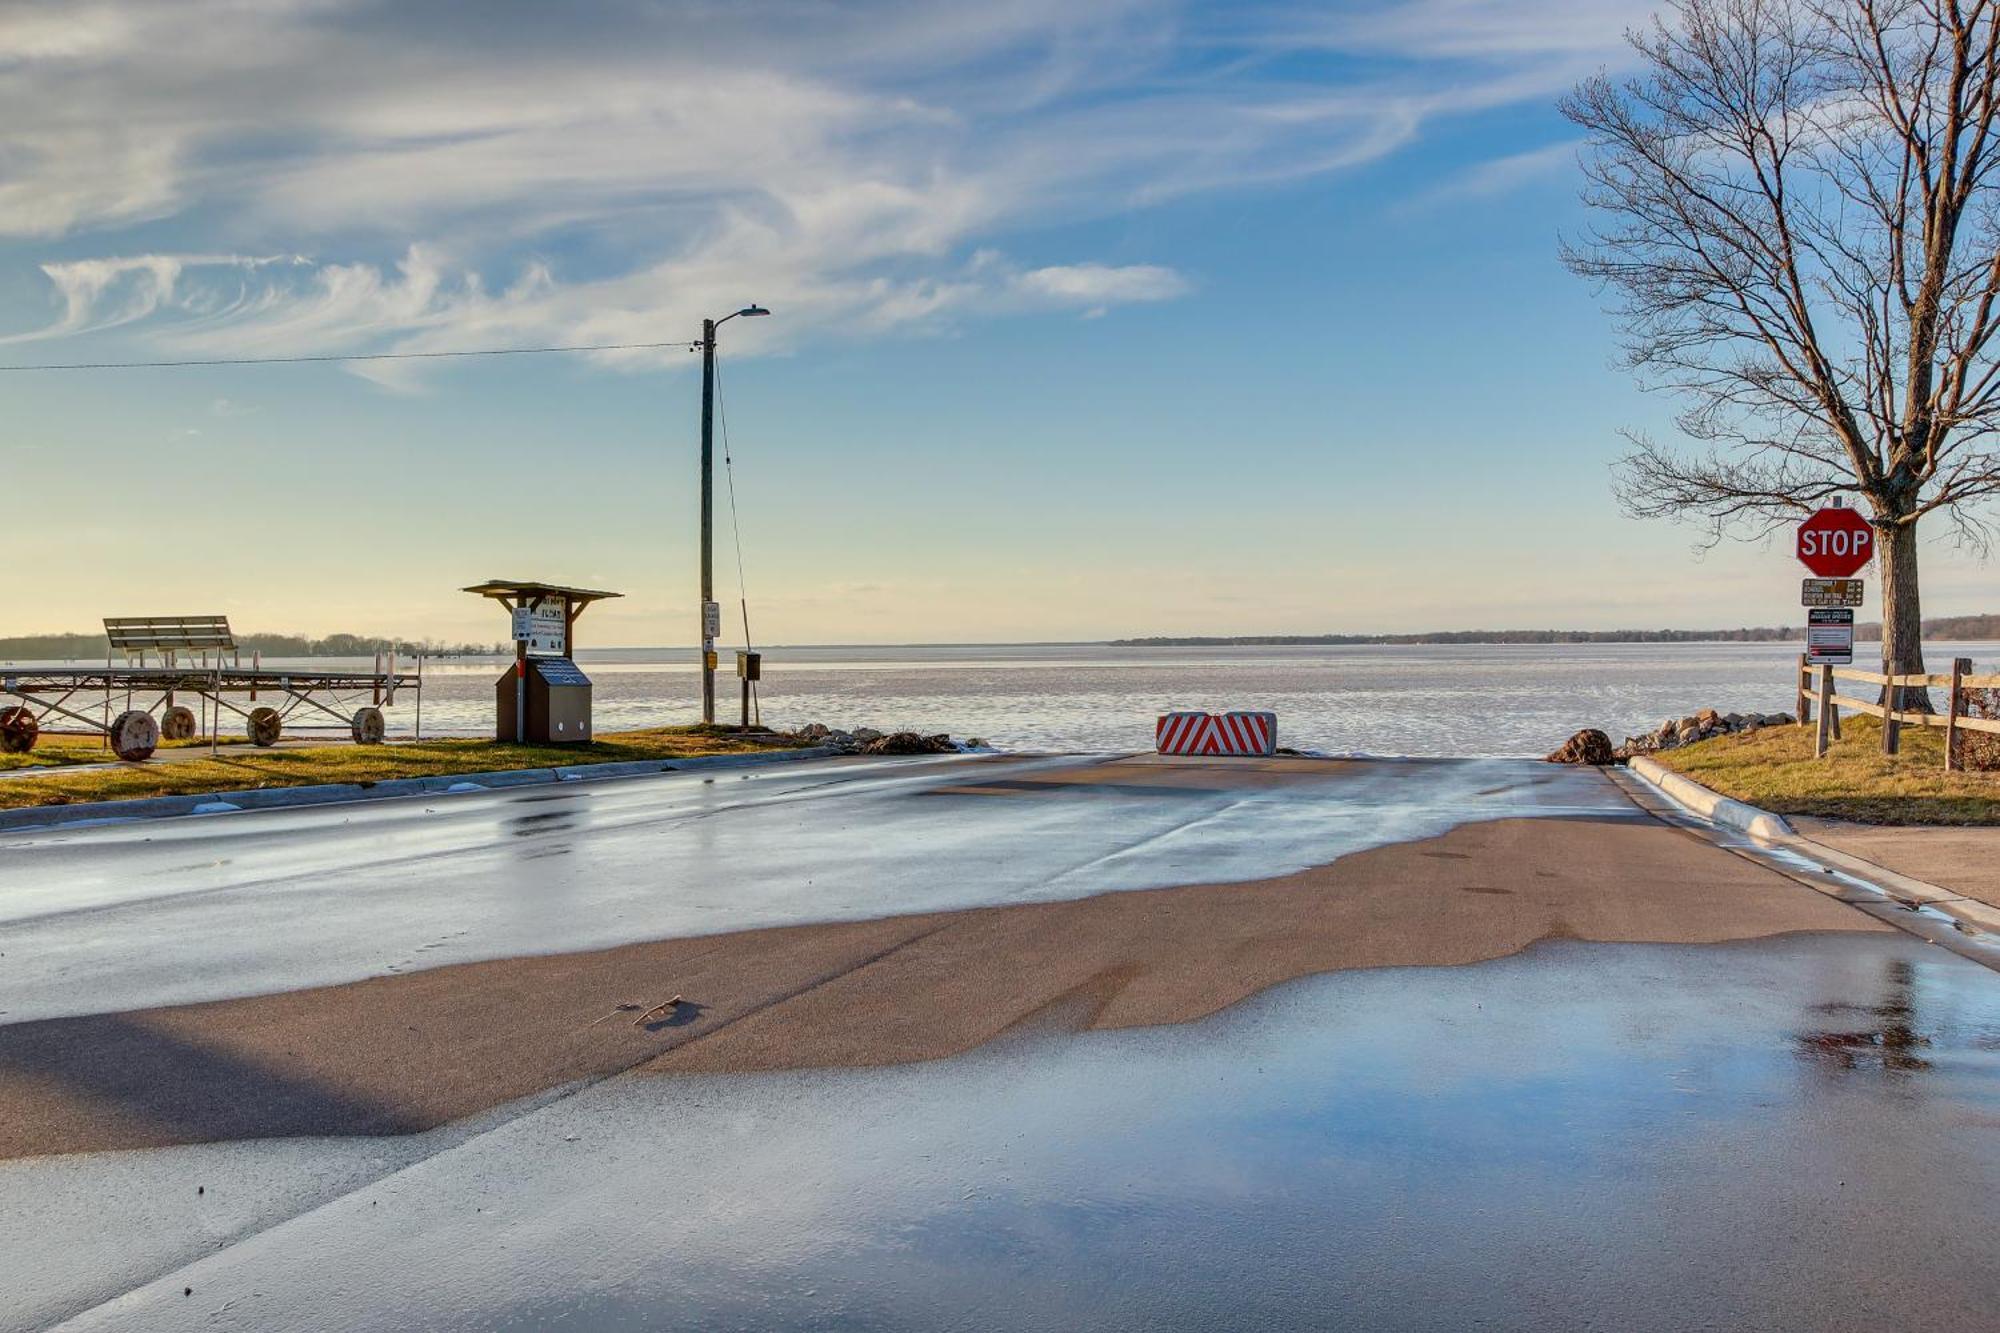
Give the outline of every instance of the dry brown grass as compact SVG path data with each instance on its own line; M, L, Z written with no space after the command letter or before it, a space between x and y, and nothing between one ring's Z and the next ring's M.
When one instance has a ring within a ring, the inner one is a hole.
M1832 742L1826 758L1813 758L1813 727L1778 727L1721 737L1653 755L1660 763L1722 794L1774 812L1889 825L1931 824L1960 825L2000 824L2000 773L1944 772L1944 735L1938 730L1904 727L1898 756L1884 756L1880 749L1880 722L1868 717L1842 718L1843 739Z
M395 779L640 760L660 760L795 748L796 743L781 735L696 725L603 734L586 745L534 746L475 739L442 739L371 746L339 745L224 750L219 757L129 764L78 770L76 763L103 761L107 756L95 738L48 738L31 754L40 754L50 742L60 740L69 766L47 766L45 772L0 780L0 809L327 784L368 784Z
M0 753L0 773L23 769L40 769L109 762L113 759L102 737L43 733L33 750L25 754ZM207 741L174 741L162 740L159 746L161 750L207 745Z

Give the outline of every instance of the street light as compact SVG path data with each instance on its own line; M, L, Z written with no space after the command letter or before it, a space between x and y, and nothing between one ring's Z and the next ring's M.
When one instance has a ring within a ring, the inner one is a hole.
M716 356L716 331L720 324L738 316L755 317L770 315L769 309L753 304L718 319L703 320L703 382L701 406L701 470L700 503L701 532L702 714L705 725L715 723L715 687L716 657L714 642L720 628L720 612L713 598L712 558L713 538L712 474L713 448L713 411Z

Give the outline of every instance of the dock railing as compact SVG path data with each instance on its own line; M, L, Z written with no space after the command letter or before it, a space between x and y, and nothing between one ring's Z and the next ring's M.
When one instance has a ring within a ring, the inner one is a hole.
M1950 673L1892 674L1825 665L1812 666L1802 654L1797 661L1797 715L1800 726L1815 725L1815 757L1825 757L1831 740L1840 740L1840 709L1882 719L1881 746L1884 755L1899 754L1902 726L1930 727L1945 731L1945 770L1956 771L1963 767L1958 741L1961 733L1976 732L2000 735L2000 719L1968 715L1967 704L1970 691L2000 689L2000 675L1973 675L1971 658L1954 658ZM1945 691L1945 712L1906 709L1904 691L1910 689ZM1878 686L1880 702L1870 702L1835 691L1836 680Z

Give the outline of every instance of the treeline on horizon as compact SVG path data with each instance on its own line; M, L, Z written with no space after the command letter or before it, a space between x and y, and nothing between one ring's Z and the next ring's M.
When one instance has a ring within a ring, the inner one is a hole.
M513 652L509 645L469 643L452 644L434 640L413 640L339 633L318 637L290 634L256 633L235 636L241 654L259 653L272 657L363 657L392 650L403 655L484 655ZM107 638L100 632L0 637L0 661L104 661L110 652Z
M1330 646L1487 644L1506 645L1632 643L1779 642L1803 641L1804 625L1701 630L1476 630L1374 635L1342 635L1158 636L1112 640L1112 646ZM1926 619L1923 624L1925 639L1967 641L2000 640L2000 613ZM1879 621L1856 624L1857 641L1880 642L1881 628Z

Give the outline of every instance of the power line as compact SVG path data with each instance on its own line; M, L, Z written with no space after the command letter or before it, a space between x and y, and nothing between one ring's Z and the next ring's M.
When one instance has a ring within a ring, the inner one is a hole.
M335 354L292 356L20 365L0 365L0 372L112 370L376 361L636 350L678 349L699 350L700 342L675 341L632 343L436 351Z
M715 364L716 405L721 429L732 533L738 572L739 605L742 618L745 653L753 651L747 605L747 590L733 468L733 455L730 445L726 414L726 398L723 392L720 358L718 354ZM756 721L761 726L761 707L760 690L757 682L746 682Z

